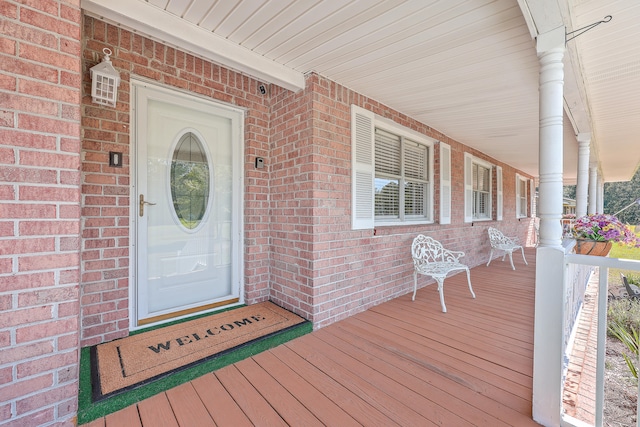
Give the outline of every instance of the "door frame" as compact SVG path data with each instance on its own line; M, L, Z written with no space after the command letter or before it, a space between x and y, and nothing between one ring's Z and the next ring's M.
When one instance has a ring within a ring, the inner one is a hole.
M244 304L244 150L244 125L246 109L222 102L194 93L158 84L157 82L133 76L130 80L130 143L129 147L130 187L130 193L129 216L130 220L129 235L129 285L128 289L129 321L129 330L133 331L218 310L224 307L229 307ZM183 314L166 318L152 323L138 324L138 256L137 245L138 223L137 219L138 207L137 199L138 189L137 151L138 138L137 95L139 87L146 87L172 96L204 102L240 115L237 125L232 132L237 135L237 146L233 150L233 163L234 177L232 186L234 194L239 196L233 200L233 210L237 212L237 235L235 240L237 244L232 253L232 274L233 280L232 287L236 287L238 291L238 298L218 303L209 304L206 309L195 312L191 310L185 310Z

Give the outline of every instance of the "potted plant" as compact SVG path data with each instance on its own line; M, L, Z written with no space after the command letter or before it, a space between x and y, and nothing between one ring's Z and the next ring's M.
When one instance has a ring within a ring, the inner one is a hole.
M615 216L607 214L590 214L576 219L573 225L573 235L576 240L576 253L583 254L606 256L609 252L613 243L625 244L629 246L640 247L640 239L636 235L629 227L618 220Z

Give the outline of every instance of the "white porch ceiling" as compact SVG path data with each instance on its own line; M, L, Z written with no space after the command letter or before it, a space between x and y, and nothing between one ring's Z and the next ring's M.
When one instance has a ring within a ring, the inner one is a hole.
M396 0L82 0L82 6L89 13L253 76L267 83L275 83L296 91L302 86L304 73L313 71L381 102L497 159L533 175L538 176L538 64L534 40L523 14L528 5L538 33L564 21L568 32L612 15L613 19L569 42L566 58L565 104L569 119L565 120L565 182L575 182L577 158L576 132L592 132L592 158L597 160L606 181L629 180L640 163L640 3L636 0L519 0Z

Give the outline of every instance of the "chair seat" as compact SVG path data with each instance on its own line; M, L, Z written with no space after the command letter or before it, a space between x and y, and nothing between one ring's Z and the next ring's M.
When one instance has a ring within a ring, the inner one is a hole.
M437 275L439 276L446 277L449 272L459 270L466 270L469 268L465 265L460 263L448 262L442 262L438 263L431 263L427 265L414 267L420 274L433 276Z

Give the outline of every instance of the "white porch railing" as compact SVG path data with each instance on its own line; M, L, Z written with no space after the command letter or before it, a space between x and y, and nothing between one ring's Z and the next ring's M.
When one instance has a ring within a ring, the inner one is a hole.
M565 344L567 344L576 326L576 318L579 312L576 308L576 304L582 304L579 295L581 291L584 297L584 271L591 271L591 267L599 267L598 290L597 357L596 374L595 419L595 426L603 426L604 388L605 354L606 346L608 285L607 281L609 268L615 268L625 270L640 272L640 261L628 260L614 258L569 254L565 254L565 297L564 330ZM561 413L561 425L565 427L581 427L590 426L590 424ZM638 400L637 414L640 414L640 399ZM564 347L563 360L568 351ZM640 418L636 425L640 427ZM640 397L640 386L637 394ZM587 269L579 267L587 265Z
M563 375L562 380L564 385L569 364L570 353L572 349L574 340L578 327L578 320L582 309L589 280L594 269L592 265L584 265L569 263L567 267L565 275L566 279L566 285L563 318ZM572 242L571 247L575 244Z

